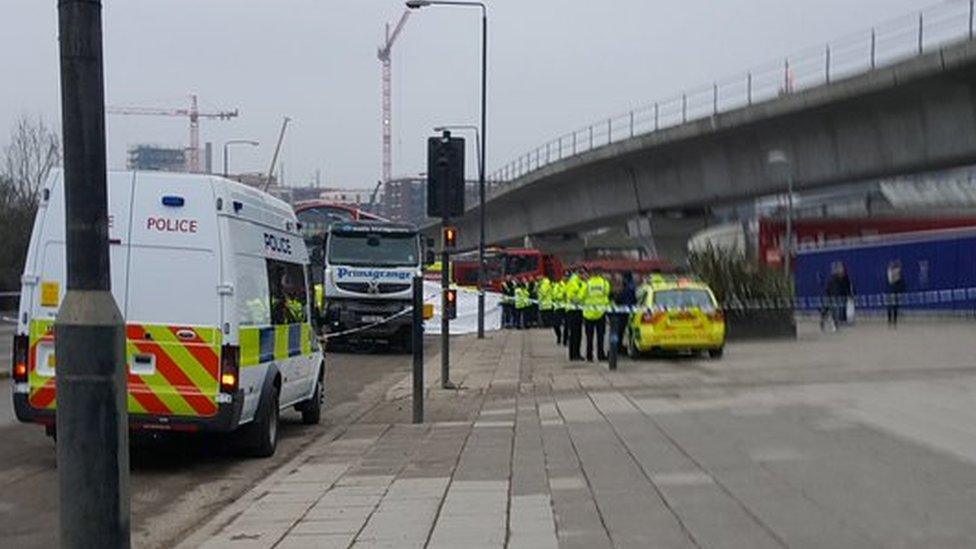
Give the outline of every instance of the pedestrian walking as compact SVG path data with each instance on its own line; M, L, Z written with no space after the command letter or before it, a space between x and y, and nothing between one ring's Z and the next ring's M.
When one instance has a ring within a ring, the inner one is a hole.
M510 329L514 327L515 323L514 301L515 289L515 283L511 278L503 281L501 289L502 291L502 326L506 329Z
M849 304L852 300L853 296L853 286L851 280L843 263L838 261L832 264L832 273L827 283L825 292L833 321L838 326L850 320L848 312Z
M901 296L906 290L907 285L902 275L902 266L899 260L889 262L886 273L887 283L887 317L888 325L892 327L896 327L898 322L899 311Z
M604 362L607 358L604 343L606 328L606 313L610 303L611 284L601 273L596 273L586 279L584 286L583 305L583 315L586 338L586 360L592 362L594 346L597 350L597 360Z

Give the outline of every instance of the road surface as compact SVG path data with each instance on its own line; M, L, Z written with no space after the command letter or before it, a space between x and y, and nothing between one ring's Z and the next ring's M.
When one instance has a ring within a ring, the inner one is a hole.
M302 425L298 414L292 411L284 415L277 454L271 459L243 459L234 456L221 441L188 440L166 445L153 445L133 449L131 456L132 543L140 547L167 547L220 508L232 501L271 471L280 466L321 435L338 436L346 422L353 420L378 402L387 388L409 373L410 356L389 354L329 354L327 375L327 409L321 425L312 427ZM0 383L0 540L0 546L24 548L57 546L58 500L55 448L41 426L18 424L12 414L10 381L3 379Z

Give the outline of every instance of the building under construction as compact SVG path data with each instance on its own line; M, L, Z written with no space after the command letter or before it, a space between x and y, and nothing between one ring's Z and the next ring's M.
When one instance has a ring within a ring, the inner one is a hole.
M127 167L131 170L178 172L188 172L187 157L187 152L185 148L179 147L166 147L148 144L138 144L129 147L127 157Z

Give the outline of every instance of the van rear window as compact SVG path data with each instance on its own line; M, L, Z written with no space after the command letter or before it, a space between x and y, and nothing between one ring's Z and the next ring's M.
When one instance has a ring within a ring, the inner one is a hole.
M715 308L715 304L710 294L706 290L693 289L687 290L674 290L656 291L653 295L653 306L660 307L666 309L690 309L697 308L706 310Z

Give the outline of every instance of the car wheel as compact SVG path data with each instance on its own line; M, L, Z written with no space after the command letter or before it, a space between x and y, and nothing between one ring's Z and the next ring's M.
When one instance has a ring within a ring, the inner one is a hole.
M324 401L324 385L321 378L316 381L312 397L301 404L300 410L302 417L302 422L307 425L313 425L321 423L322 406Z
M708 354L711 359L719 359L723 357L724 351L724 347L717 348L708 350Z
M629 335L628 339L627 352L628 357L635 360L640 358L641 354L636 344L635 338L633 336L632 332L628 331Z

